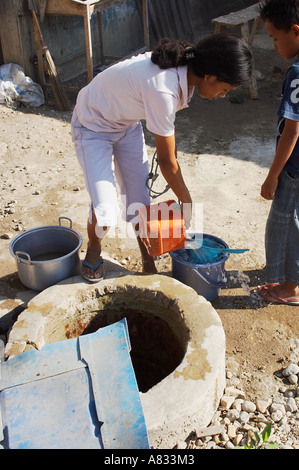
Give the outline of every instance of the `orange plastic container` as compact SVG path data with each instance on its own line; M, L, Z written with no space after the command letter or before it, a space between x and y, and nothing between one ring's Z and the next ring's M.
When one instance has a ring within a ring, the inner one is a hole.
M151 256L159 256L165 253L180 249L185 247L186 236L186 232L184 224L183 215L179 204L172 200L167 201L142 207L139 211L139 221L140 237L146 246L148 251Z

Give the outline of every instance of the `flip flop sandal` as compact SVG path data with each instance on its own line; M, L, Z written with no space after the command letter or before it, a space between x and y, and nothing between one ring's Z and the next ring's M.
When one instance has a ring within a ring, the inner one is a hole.
M258 297L269 302L282 304L289 305L297 306L299 305L299 301L289 301L285 299L282 298L273 292L272 287L278 284L267 284L269 285L260 286L257 290L256 292Z
M104 261L101 257L95 265L93 265L86 261L82 261L82 266L85 266L91 269L95 272L101 264L103 264ZM103 279L103 275L99 278L93 278L86 275L81 272L82 277L88 281L92 283L96 283Z

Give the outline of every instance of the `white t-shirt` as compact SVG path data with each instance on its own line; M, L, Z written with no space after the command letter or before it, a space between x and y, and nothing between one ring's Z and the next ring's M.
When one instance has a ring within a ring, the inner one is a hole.
M125 60L113 65L97 75L87 86L80 90L77 98L76 109L77 115L81 125L95 132L112 132L124 130L140 120L145 120L147 129L151 132L163 136L170 136L174 134L175 113L182 108L186 108L193 94L194 88L188 90L187 77L187 66L183 66L166 69L161 69L151 61L151 51Z

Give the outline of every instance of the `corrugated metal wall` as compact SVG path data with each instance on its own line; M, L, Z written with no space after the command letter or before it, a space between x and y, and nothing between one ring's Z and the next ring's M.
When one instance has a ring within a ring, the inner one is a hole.
M169 37L189 40L194 43L202 36L214 29L211 20L217 16L241 9L254 3L254 0L148 0L150 43L152 47L162 37ZM44 36L51 49L56 64L63 79L68 79L78 75L86 69L84 30L82 17L49 16L43 22ZM105 54L121 58L132 53L143 46L143 34L140 20L142 0L128 0L122 4L106 10L102 14L102 22ZM91 23L93 40L94 66L100 66L98 33L96 15L93 15Z
M236 11L251 5L255 3L254 0L148 0L149 4L149 14L150 32L151 44L163 37L181 38L196 42L202 35L213 31L213 26L210 20L221 15L227 14L232 11Z

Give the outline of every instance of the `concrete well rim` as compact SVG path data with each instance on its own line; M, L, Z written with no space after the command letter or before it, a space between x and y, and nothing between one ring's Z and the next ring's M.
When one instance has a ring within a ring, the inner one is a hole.
M119 277L106 279L95 285L86 283L80 276L76 276L49 288L39 294L30 301L25 311L21 313L10 333L6 347L6 355L20 353L29 348L40 349L44 345L40 338L45 332L48 323L58 313L57 304L64 310L70 313L70 308L74 309L76 304L75 299L83 295L91 298L94 294L102 296L105 292L122 288L126 285L140 289L146 289L156 293L160 292L164 293L167 288L167 297L175 303L178 309L182 312L183 320L190 333L185 355L176 369L147 392L140 394L149 433L153 440L157 438L161 439L164 429L171 432L174 440L181 426L186 427L186 423L182 423L181 415L187 416L191 423L202 425L208 424L217 408L225 386L225 336L220 318L209 302L199 295L191 288L168 276L160 275L148 275L126 274ZM53 307L55 298L56 308Z

